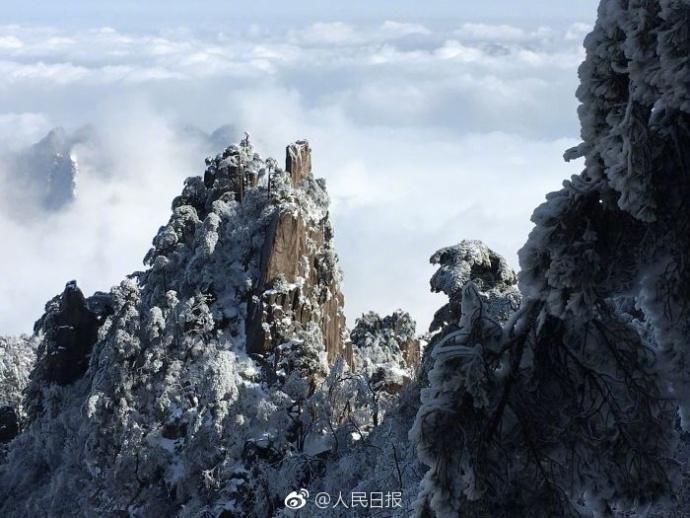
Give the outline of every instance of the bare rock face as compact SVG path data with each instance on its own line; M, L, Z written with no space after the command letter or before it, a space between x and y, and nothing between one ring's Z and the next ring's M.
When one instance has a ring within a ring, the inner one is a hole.
M264 252L262 259L261 283L265 285L270 284L282 275L289 282L295 282L297 277L307 275L306 266L299 264L299 259L307 253L307 242L316 240L315 244L323 244L323 236L318 231L312 232L307 229L303 218L287 212L276 213L271 229L264 243Z
M310 176L312 171L311 150L307 141L302 140L289 145L286 149L286 170L290 175L293 187L298 186L303 179Z
M317 324L321 331L329 363L341 355L352 364L352 349L347 339L344 312L344 298L340 290L339 271L332 241L332 230L327 211L323 214L298 207L283 205L275 212L265 238L260 263L259 282L248 311L247 332L247 348L249 352L264 353L288 339L293 333L295 325L306 325L312 322ZM323 184L314 180L311 171L311 151L306 141L301 141L287 147L286 166L292 188L304 191L299 197L306 199L323 190Z

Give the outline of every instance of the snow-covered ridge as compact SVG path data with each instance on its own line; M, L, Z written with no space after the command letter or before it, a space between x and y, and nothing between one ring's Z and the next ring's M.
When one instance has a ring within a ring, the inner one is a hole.
M313 178L309 144L303 140L287 147L284 170L274 160L260 158L247 138L207 161L204 176L188 178L180 195L173 200L170 220L160 228L145 259L146 270L134 273L109 292L85 297L73 281L46 305L46 314L36 323L35 354L20 373L25 396L14 394L3 417L10 440L0 458L0 511L9 516L37 513L48 507L55 516L69 515L76 506L86 517L118 512L139 516L281 516L285 496L301 486L332 491L340 483L351 489L395 489L404 482L406 493L399 515L409 512L423 469L406 434L420 401L416 378L423 344L409 315L401 311L383 318L373 313L363 315L350 336L345 326L339 271L324 181ZM444 262L444 274L469 268L462 256L453 263ZM473 242L466 244L470 253L494 253ZM12 381L17 375L5 372L2 379Z
M343 299L324 182L313 179L309 145L304 140L288 147L285 171L273 160L260 158L247 138L207 161L205 176L189 178L180 196L173 201L170 221L160 228L145 259L148 269L136 272L108 293L85 298L74 283L69 283L64 293L49 302L36 330L40 344L27 392L28 418L0 470L3 513L13 515L50 508L55 515L66 515L75 504L82 510L121 511L150 516L153 508L171 515L187 509L212 507L215 514L245 509L248 515L263 515L266 503L254 493L256 480L294 482L294 475L280 477L251 474L259 459L279 453L297 463L312 462L301 457L330 449L338 428L352 427L354 409L334 397L344 390L365 393L365 386L354 380L346 383L329 375L329 364L340 371L353 361L343 315ZM39 481L28 482L20 473L35 473Z

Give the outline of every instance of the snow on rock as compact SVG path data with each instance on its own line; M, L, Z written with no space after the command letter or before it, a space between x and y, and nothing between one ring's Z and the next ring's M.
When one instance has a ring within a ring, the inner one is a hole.
M9 337L0 337L0 463L4 456L4 445L16 437L23 422L26 418L26 411L23 400L23 392L29 382L29 375L34 366L36 355L36 340L28 337L13 338Z
M505 323L520 306L522 297L517 287L517 276L509 267L504 258L478 240L463 240L459 244L441 249L432 255L430 262L439 266L430 282L432 292L443 292L450 300L436 312L429 329L430 334L429 343L425 350L420 373L420 383L426 386L428 374L434 364L433 351L437 344L448 335L458 330L462 312L463 290L468 283L473 283L477 295L482 301L488 317L500 324Z
M22 402L22 392L28 383L31 370L34 366L36 353L34 339L25 337L16 338L8 337L0 337L0 407L9 406L18 407Z
M357 428L371 420L368 388L349 368L352 358L345 328L338 262L333 246L325 184L312 178L308 145L303 142L287 149L295 165L287 172L256 154L248 138L208 161L204 176L189 178L173 203L170 221L160 228L146 257L147 270L133 274L108 293L85 298L73 282L46 306L46 315L37 323L38 355L25 400L30 410L25 430L15 438L0 465L0 512L5 516L41 515L48 508L54 516L68 516L77 508L89 516L123 513L135 516L270 516L282 509L285 495L315 478L323 457L352 441ZM19 396L12 392L13 405Z
M390 363L413 374L418 366L420 358L420 342L416 332L416 324L409 314L401 310L398 310L392 314L382 318L376 312L369 312L364 314L359 318L350 334L351 339L356 348L356 356L360 369L369 372L372 366L385 363Z
M350 335L353 345L356 371L364 377L371 392L374 404L373 425L378 425L382 417L397 404L397 397L401 390L415 379L420 360L421 342L416 333L416 325L408 313L398 310L391 315L381 318L376 312L367 312L358 319Z
M550 194L533 215L534 228L520 254L519 285L523 300L519 310L503 325L493 317L478 282L463 287L459 326L433 348L434 364L412 434L427 470L417 508L420 514L435 516L602 516L662 509L676 492L680 473L673 457L678 436L673 424L677 407L684 427L690 422L689 338L690 334L690 262L689 103L690 3L686 0L633 1L602 0L595 29L585 39L586 59L580 68L579 109L583 143L565 153L566 160L584 157L584 171L563 182L563 189ZM645 318L644 326L621 307L620 300L633 298Z
M430 259L431 264L440 266L430 281L433 292L444 292L449 298L449 303L436 312L430 328L432 333L451 323L457 323L460 317L460 303L464 286L470 281L474 283L483 299L487 303L491 316L499 321L504 322L520 305L521 297L517 287L517 275L509 268L505 259L481 242L474 240L465 240L457 245L438 250Z

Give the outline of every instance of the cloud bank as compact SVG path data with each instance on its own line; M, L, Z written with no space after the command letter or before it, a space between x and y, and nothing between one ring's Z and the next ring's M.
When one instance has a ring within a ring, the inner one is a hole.
M284 144L302 137L313 142L315 175L326 177L333 203L337 244L345 276L346 309L350 320L370 309L387 313L399 307L411 311L423 330L442 299L429 293L429 257L436 249L469 238L481 239L513 261L530 228L529 215L546 194L580 166L561 162L562 151L576 142L576 69L583 56L580 42L589 27L581 22L562 28L464 23L451 26L391 21L374 24L322 23L278 29L259 25L219 32L165 31L153 34L121 32L111 28L73 31L15 25L0 27L0 139L4 152L35 142L57 124L73 129L91 123L99 135L97 143L74 148L80 165L77 203L51 218L15 219L0 210L0 230L6 247L0 257L0 335L29 332L43 305L72 278L89 291L106 289L140 266L156 229L168 219L169 204L187 176L203 173L203 150L182 128L194 126L208 131L225 123L250 132L260 153L282 159Z

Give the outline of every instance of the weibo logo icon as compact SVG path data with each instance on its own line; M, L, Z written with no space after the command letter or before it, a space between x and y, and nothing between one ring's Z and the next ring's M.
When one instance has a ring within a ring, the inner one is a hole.
M287 495L284 501L285 506L289 509L293 510L297 510L303 508L306 504L309 496L309 492L305 489L301 489L298 491L293 491Z

